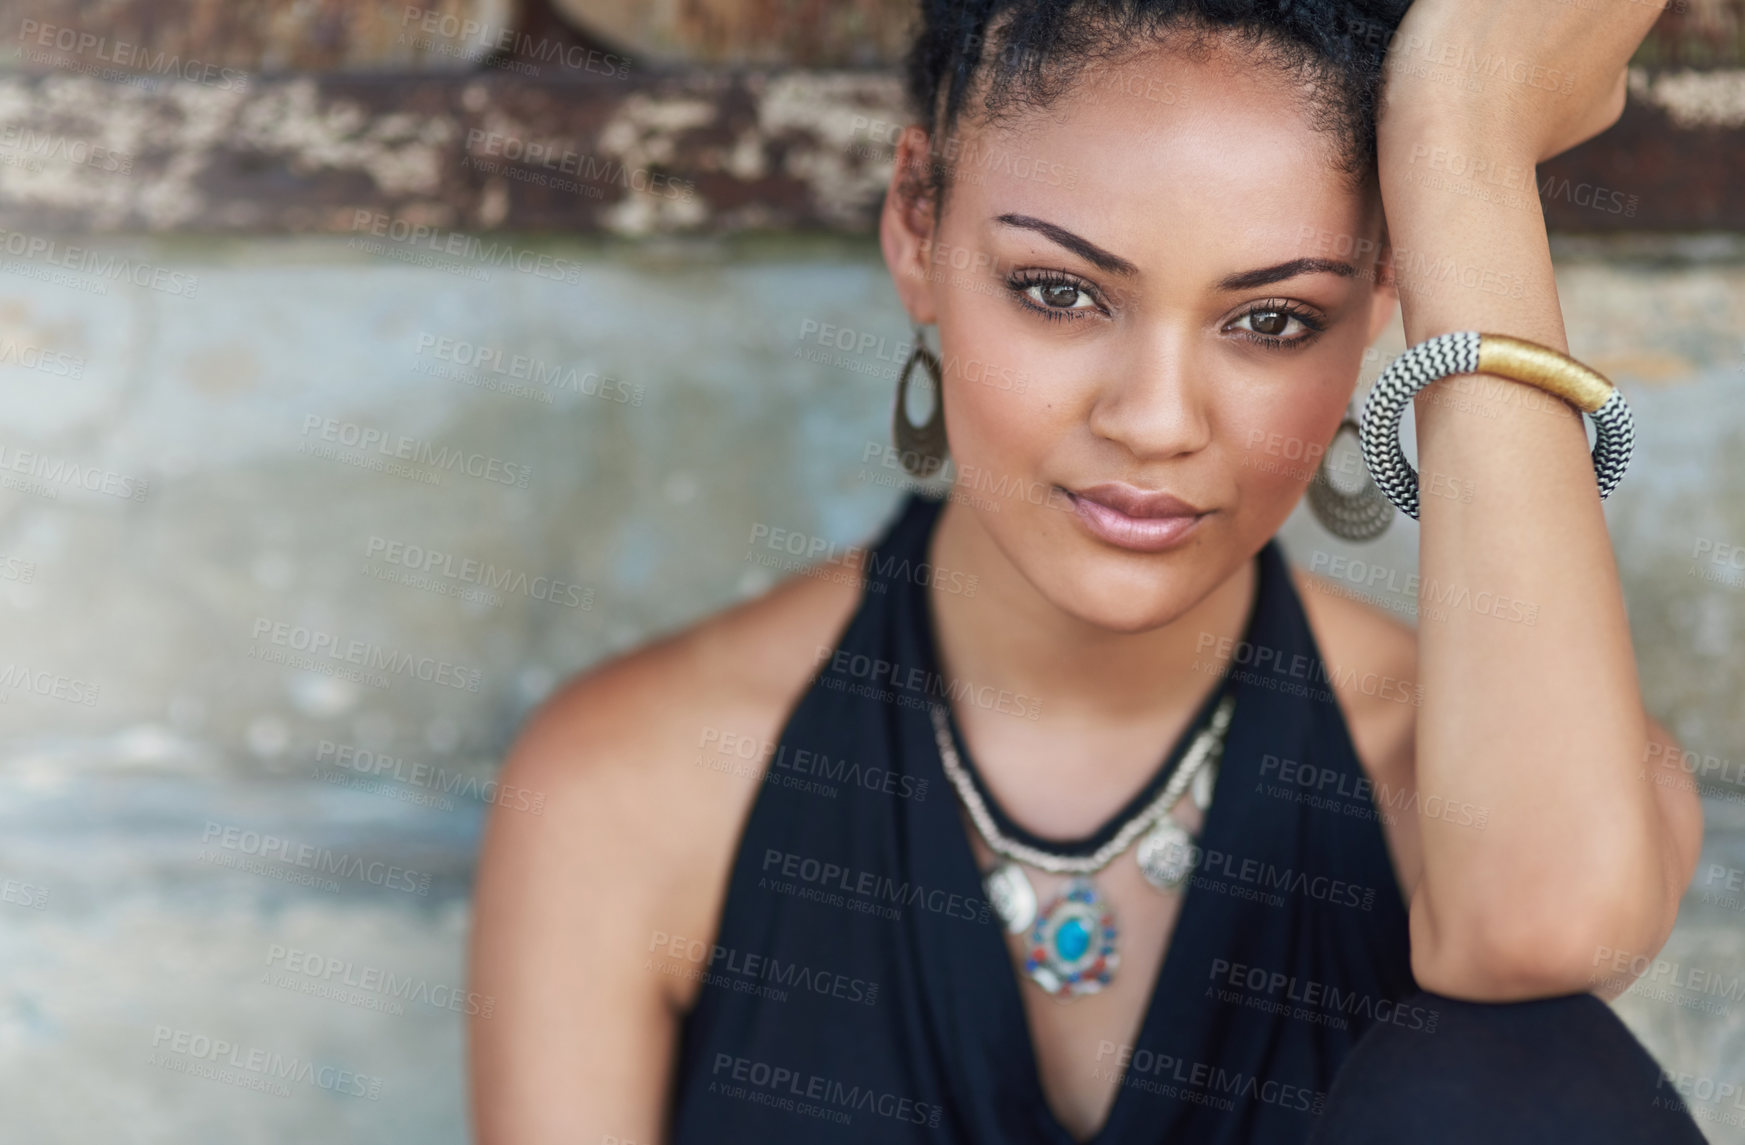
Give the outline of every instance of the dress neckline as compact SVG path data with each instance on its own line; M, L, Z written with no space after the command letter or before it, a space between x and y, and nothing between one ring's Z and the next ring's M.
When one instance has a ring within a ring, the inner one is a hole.
M1001 1056L996 1073L1019 1080L1020 1089L1012 1095L1028 1108L1029 1134L1041 1133L1048 1145L1118 1145L1138 1103L1124 1072L1103 1122L1088 1138L1078 1139L1061 1123L1048 1103L1033 1035L1021 993L1023 984L998 922L965 935L952 933L950 941L965 941L964 955L997 984L991 1024L1009 1034L995 1043ZM1137 1047L1155 1046L1171 1012L1197 1011L1204 1003L1184 975L1184 960L1191 956L1192 938L1206 932L1208 905L1191 880L1181 890L1182 899L1168 941L1144 1003L1144 1014L1132 1044ZM1275 541L1270 539L1257 555L1254 587L1241 639L1254 647L1276 611L1267 606L1280 587L1274 582L1284 570ZM951 842L941 850L952 884L980 886L983 877L955 794L948 802L954 828ZM917 654L924 670L943 678L931 598L927 585L910 583L905 591L913 597L913 621L919 625ZM1224 779L1230 770L1221 766L1199 835L1202 846L1225 836L1234 786ZM1220 676L1171 748L1163 771L1171 771L1202 725L1204 715L1232 685L1227 676ZM950 792L936 748L923 754L922 771ZM1226 737L1226 755L1253 723L1243 721L1240 701ZM928 559L940 510L936 504L921 537L921 559ZM948 697L941 696L961 758L970 759ZM930 720L925 712L909 712L909 717L927 725L925 743L934 743ZM1169 1139L1156 1123L1149 1126L1151 1139Z

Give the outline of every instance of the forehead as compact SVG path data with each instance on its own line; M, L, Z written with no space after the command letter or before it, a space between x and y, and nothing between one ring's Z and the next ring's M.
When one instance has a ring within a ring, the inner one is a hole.
M949 212L961 211L972 222L1013 211L1052 220L1136 261L1221 251L1226 260L1293 251L1312 235L1365 235L1372 227L1368 198L1341 165L1341 139L1317 123L1303 82L1240 46L1215 45L1191 54L1165 45L1131 51L1113 62L1086 65L1070 86L1044 108L1014 107L991 123L966 119L947 146L955 149Z

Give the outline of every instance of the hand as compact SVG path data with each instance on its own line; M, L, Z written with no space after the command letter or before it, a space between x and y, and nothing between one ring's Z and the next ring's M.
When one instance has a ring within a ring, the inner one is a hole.
M1655 0L1586 0L1580 5L1549 0L1416 0L1390 44L1384 64L1384 103L1378 128L1382 139L1411 137L1424 128L1453 129L1527 164L1537 164L1587 140L1614 124L1624 107L1627 63L1661 11Z

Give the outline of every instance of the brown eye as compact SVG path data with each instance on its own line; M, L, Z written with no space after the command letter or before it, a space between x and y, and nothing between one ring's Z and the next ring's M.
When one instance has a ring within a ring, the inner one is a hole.
M1292 348L1308 344L1325 326L1323 321L1307 313L1298 311L1286 303L1272 304L1268 302L1255 304L1252 309L1245 310L1226 331L1239 330L1247 334L1250 341L1257 341L1271 349Z
M1040 300L1050 308L1069 309L1074 306L1081 291L1077 287L1067 284L1055 283L1040 286Z
M1097 304L1086 288L1067 281L1047 280L1016 288L1038 309L1051 312L1049 317L1071 315L1097 308Z
M1270 336L1281 334L1288 328L1290 315L1280 311L1256 311L1251 316L1251 328L1254 332Z

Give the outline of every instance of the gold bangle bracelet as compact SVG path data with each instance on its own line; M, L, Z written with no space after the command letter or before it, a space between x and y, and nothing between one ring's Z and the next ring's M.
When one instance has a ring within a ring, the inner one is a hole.
M1418 480L1398 441L1400 422L1411 399L1429 384L1453 374L1485 373L1530 385L1567 401L1592 419L1597 433L1592 456L1601 499L1606 498L1621 480L1633 449L1634 427L1630 409L1621 392L1604 376L1555 349L1515 337L1466 331L1442 335L1417 344L1396 359L1378 379L1365 402L1360 430L1361 447L1372 478L1398 509L1415 519L1418 515Z
M1524 383L1558 396L1586 413L1595 413L1616 391L1616 387L1601 374L1569 356L1544 345L1505 335L1480 333L1477 355L1477 371Z

